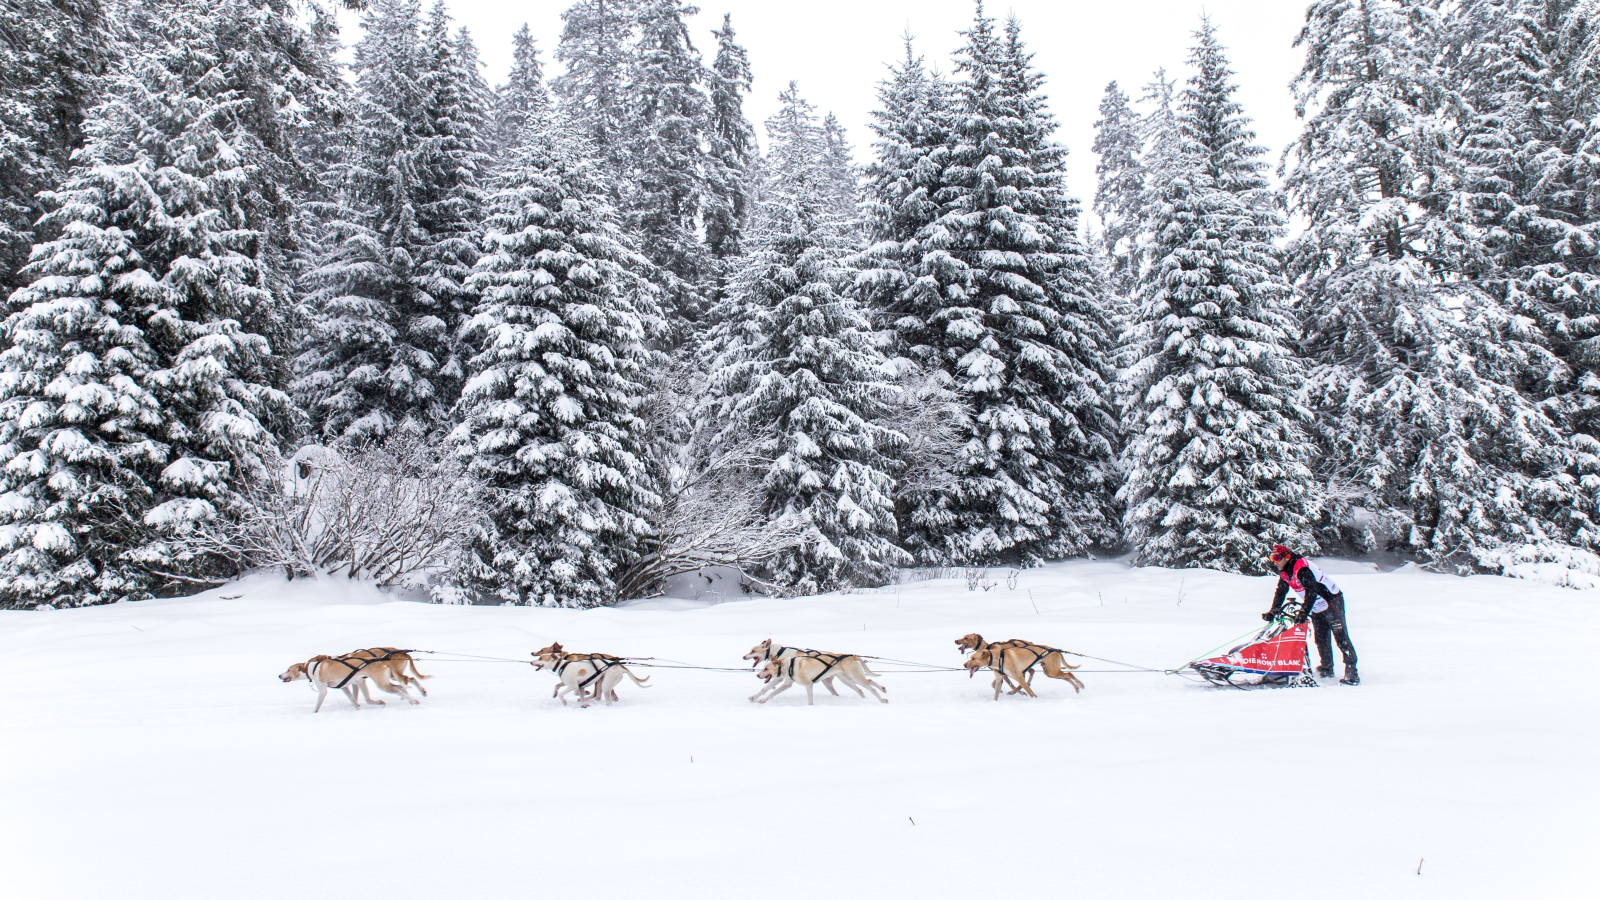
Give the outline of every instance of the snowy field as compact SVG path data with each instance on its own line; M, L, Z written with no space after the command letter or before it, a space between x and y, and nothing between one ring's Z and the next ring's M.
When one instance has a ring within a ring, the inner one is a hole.
M791 690L763 707L745 701L760 686L751 674L653 669L648 691L624 683L620 705L579 710L550 699L554 677L524 665L419 660L431 695L420 704L354 709L338 694L316 716L307 683L280 684L276 674L311 655L385 644L519 659L556 639L569 648L732 666L759 640L955 665L954 637L976 630L991 640L1018 637L1145 666L1174 666L1249 629L1271 601L1271 579L1077 561L1022 573L1017 585L971 593L960 578L795 600L651 601L591 611L450 607L393 601L364 586L255 579L194 598L76 610L0 613L0 896L22 900L340 897L501 898L570 895L643 899L832 895L869 898L968 898L999 893L1084 898L1555 898L1600 897L1600 692L1596 685L1600 595L1492 577L1458 578L1330 563L1350 602L1350 631L1362 658L1363 686L1248 692L1213 688L1158 674L1085 674L1086 692L1041 678L1040 699L990 698L987 673L884 674L891 704Z

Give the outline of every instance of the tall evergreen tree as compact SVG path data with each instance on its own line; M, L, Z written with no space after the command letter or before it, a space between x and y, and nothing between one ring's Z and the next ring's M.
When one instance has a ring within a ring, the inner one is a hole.
M256 474L290 419L289 398L271 387L272 351L267 340L240 327L251 311L271 302L270 280L261 259L266 240L247 220L250 160L260 153L251 130L252 99L236 88L217 44L212 8L190 3L149 24L140 53L129 59L85 124L88 140L46 223L61 236L36 248L28 274L35 281L13 295L0 358L0 516L0 605L75 605L145 597L178 583L220 581L222 561L187 549L182 534L194 523L234 513L240 479Z
M515 149L525 146L538 134L549 128L550 100L536 43L526 22L513 36L513 61L506 83L498 88L495 109L496 126L495 133L497 150L503 157L511 155Z
M588 141L591 153L606 169L614 190L620 190L628 170L632 128L624 89L632 66L632 51L641 0L580 0L562 14L564 26L555 57L563 65L563 72L550 85L561 102L560 110L575 132Z
M1308 225L1291 246L1292 270L1306 299L1308 350L1317 364L1308 391L1318 418L1320 474L1336 487L1326 539L1367 545L1380 536L1344 528L1358 508L1406 524L1391 542L1438 564L1467 568L1502 542L1541 537L1549 527L1527 503L1562 467L1562 438L1544 412L1518 391L1516 382L1539 350L1495 297L1463 277L1460 264L1477 235L1452 209L1460 192L1462 164L1454 142L1463 104L1437 63L1444 46L1435 5L1423 0L1316 0L1299 39L1308 57L1295 87L1305 127L1286 162L1293 209Z
M493 196L486 248L470 282L481 300L463 335L474 350L455 439L473 474L486 486L491 526L474 540L467 569L469 586L504 601L547 606L591 606L613 602L613 574L630 560L649 528L643 515L653 501L643 461L645 429L636 411L643 393L645 319L653 306L649 287L637 274L646 264L621 231L602 176L565 141L545 140L520 148L508 168L505 186Z
M416 0L377 0L365 15L365 37L356 45L357 116L339 173L338 194L325 216L324 250L308 277L314 327L296 363L295 395L324 438L372 439L388 433L408 418L430 429L447 423L463 374L452 356L452 337L471 300L463 282L476 255L482 199L479 178L484 165L482 92L473 88L467 60L476 57L468 39L451 35L443 6L435 6L424 31Z
M94 104L99 81L115 57L116 47L105 7L97 0L12 0L0 8L0 94L6 101L0 104L0 292L6 294L27 283L20 270L26 264L31 245L40 237L33 226L44 211L37 195L61 184L72 153L81 144L84 113Z
M1600 202L1600 179L1591 155L1600 135L1600 92L1589 69L1600 32L1593 5L1569 0L1476 0L1460 5L1451 23L1452 50L1449 73L1469 99L1474 112L1463 128L1464 172L1462 211L1483 234L1465 266L1499 304L1534 327L1549 353L1528 353L1530 366L1520 379L1521 390L1550 410L1569 433L1576 466L1530 500L1562 528L1554 537L1590 546L1600 542L1600 529L1595 526L1596 491L1582 489L1576 480L1600 472L1600 326Z
M1113 295L1126 301L1134 294L1138 273L1136 243L1140 217L1139 205L1144 179L1140 158L1144 142L1143 123L1116 81L1107 84L1099 109L1101 118L1095 123L1096 135L1092 150L1099 156L1096 168L1097 186L1093 208L1101 223L1100 240L1106 256L1108 286Z
M1281 228L1259 177L1261 148L1254 146L1250 123L1231 96L1236 89L1213 26L1204 20L1190 58L1194 68L1177 117L1178 145L1159 148L1144 198L1150 265L1140 274L1139 309L1128 333L1131 355L1126 388L1130 397L1125 424L1130 439L1124 455L1127 536L1143 563L1180 567L1199 566L1236 571L1253 570L1274 543L1309 546L1310 448L1304 429L1310 415L1296 401L1302 374L1290 350L1294 328L1287 313L1291 292L1273 239Z
M750 246L707 347L715 356L711 383L721 422L730 438L749 435L755 452L769 460L763 478L765 513L806 525L811 539L770 563L774 580L809 594L843 584L880 584L909 556L896 546L891 452L904 437L873 422L891 393L889 370L868 320L849 293L854 274L846 262L859 248L853 241L855 189L836 173L842 130L821 125L793 82L780 97L782 107L767 123L769 147Z
M630 133L627 182L623 192L626 223L648 257L662 272L670 315L676 320L677 340L687 340L693 324L702 318L715 284L712 254L699 234L705 212L713 204L709 181L717 160L713 153L712 108L704 87L710 76L689 36L683 18L699 11L677 0L642 0L638 15L638 38L633 50L633 64L625 87Z
M747 51L737 43L730 14L724 16L722 29L713 32L718 48L711 72L709 93L713 166L708 177L708 205L704 215L707 246L716 258L725 259L739 255L749 204L749 182L758 151L754 128L743 112L743 96L750 92L753 77Z
M1108 401L1111 341L1103 304L1095 291L1089 257L1076 235L1077 205L1065 195L1062 173L1064 150L1048 139L1054 127L1014 22L1002 37L980 7L956 63L962 79L939 187L935 195L940 217L924 229L925 245L895 327L902 340L945 372L973 405L969 439L952 490L921 499L910 512L907 542L919 556L960 561L1016 560L1025 563L1077 553L1115 536L1111 478L1116 424Z

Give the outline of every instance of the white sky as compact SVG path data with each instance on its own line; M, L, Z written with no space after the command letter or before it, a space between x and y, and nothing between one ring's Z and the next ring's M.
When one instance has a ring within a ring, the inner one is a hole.
M1068 147L1070 190L1088 205L1094 190L1093 126L1105 84L1114 78L1135 101L1154 69L1163 65L1180 84L1187 77L1186 58L1201 12L1208 12L1217 26L1242 89L1238 97L1252 118L1275 170L1281 152L1298 133L1289 86L1303 59L1293 42L1304 19L1304 3L1296 0L1119 0L990 0L988 13L1002 20L1009 10L1018 16L1060 127L1058 139ZM765 140L761 122L777 108L776 97L791 78L799 82L802 94L822 112L836 112L862 160L871 158L869 118L886 64L901 57L900 35L909 27L925 60L949 71L948 55L962 43L957 31L969 26L974 8L969 0L708 0L689 28L708 65L716 52L711 32L729 11L740 42L749 50L756 80L745 110ZM469 28L484 57L488 81L498 85L510 67L511 34L527 21L537 41L550 77L558 70L553 60L562 24L560 14L571 1L446 0L457 23ZM345 40L353 42L360 33L352 17L346 19Z

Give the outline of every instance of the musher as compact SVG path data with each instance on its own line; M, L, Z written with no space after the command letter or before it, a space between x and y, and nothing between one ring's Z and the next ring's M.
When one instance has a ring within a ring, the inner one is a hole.
M1332 643L1336 641L1343 657L1345 676L1339 680L1341 684L1358 685L1357 654L1348 635L1344 597L1334 581L1314 564L1280 544L1274 546L1270 558L1280 574L1272 608L1261 617L1269 622L1291 612L1284 609L1287 594L1291 591L1297 596L1292 614L1297 625L1311 619L1320 663L1315 673L1320 677L1333 677Z

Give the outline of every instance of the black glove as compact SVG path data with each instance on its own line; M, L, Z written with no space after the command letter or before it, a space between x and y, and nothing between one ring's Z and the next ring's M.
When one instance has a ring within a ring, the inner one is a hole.
M1261 618L1264 620L1269 622L1274 620L1276 617L1276 613L1272 611L1262 613Z
M1309 605L1299 611L1294 618L1295 624L1304 624L1308 619L1310 614L1309 609Z

